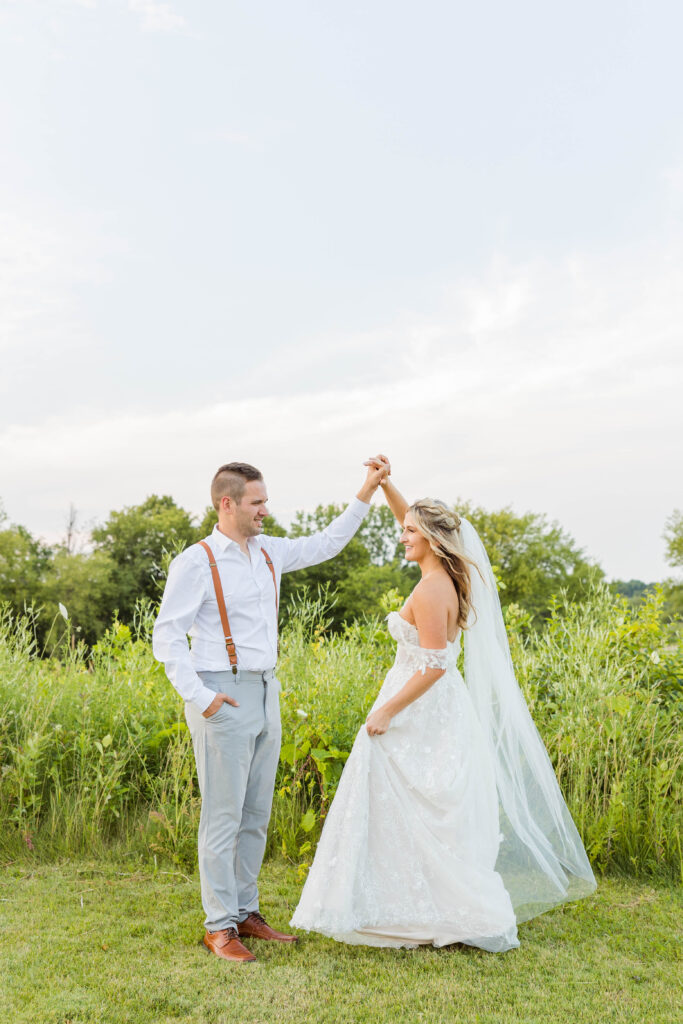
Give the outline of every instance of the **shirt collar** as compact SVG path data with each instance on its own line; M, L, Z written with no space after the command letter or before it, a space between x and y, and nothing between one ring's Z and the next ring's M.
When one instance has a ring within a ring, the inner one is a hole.
M223 552L227 550L230 545L235 545L236 542L227 536L218 529L218 525L215 525L212 531L211 538L215 545Z
M228 550L229 546L234 546L238 547L237 543L219 530L216 524L212 530L211 539L215 546L223 553ZM260 537L251 537L247 539L247 544L251 551L260 550Z

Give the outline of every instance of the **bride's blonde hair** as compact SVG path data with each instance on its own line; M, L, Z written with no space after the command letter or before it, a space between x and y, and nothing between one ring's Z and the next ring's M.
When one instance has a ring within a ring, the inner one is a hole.
M438 500L426 498L418 500L408 508L419 531L429 543L431 549L443 563L445 569L454 583L459 602L458 623L459 628L466 629L471 606L471 589L470 568L479 571L475 563L464 554L460 533L461 518L444 503Z

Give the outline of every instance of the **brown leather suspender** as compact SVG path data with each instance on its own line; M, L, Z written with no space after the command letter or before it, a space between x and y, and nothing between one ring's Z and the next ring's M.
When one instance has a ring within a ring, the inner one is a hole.
M236 648L231 634L226 604L218 570L212 550L205 541L198 542L206 551L209 561L220 618L225 640L225 644L233 674L238 674ZM276 621L279 610L279 604L276 577L273 564L265 548L261 548L272 576L275 590L276 610Z
M276 615L279 615L279 603L275 571L271 560L265 548L261 547L261 550L266 560L267 564L272 576L275 591L276 609Z

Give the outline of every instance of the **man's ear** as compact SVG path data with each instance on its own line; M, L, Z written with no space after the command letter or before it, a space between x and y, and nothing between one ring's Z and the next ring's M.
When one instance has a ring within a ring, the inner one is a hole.
M223 511L228 513L232 512L234 507L234 503L232 499L229 495L223 495L220 500L220 507Z

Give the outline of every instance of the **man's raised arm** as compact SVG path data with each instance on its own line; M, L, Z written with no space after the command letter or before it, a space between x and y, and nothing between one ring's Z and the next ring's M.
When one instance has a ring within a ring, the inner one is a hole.
M383 468L369 466L366 479L357 494L344 511L323 530L306 537L282 539L283 562L282 571L287 572L308 567L330 559L340 552L357 532L370 507L370 501L386 472Z

